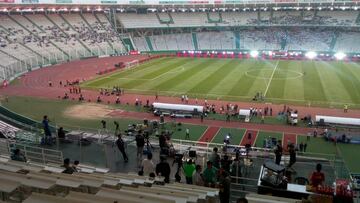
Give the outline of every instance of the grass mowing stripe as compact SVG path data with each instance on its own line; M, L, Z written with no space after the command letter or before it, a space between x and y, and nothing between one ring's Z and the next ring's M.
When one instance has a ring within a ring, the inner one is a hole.
M180 59L174 58L170 58L172 59L165 60L160 63L158 63L148 66L145 64L133 69L134 70L131 74L124 76L120 75L116 75L111 79L126 78L140 78L149 73L159 69L163 67L168 66L177 62ZM145 66L145 68L142 67Z
M191 141L198 141L199 139L204 133L207 128L207 126L195 125L186 124L182 124L182 125L180 128L181 130L177 130L179 129L177 126L176 129L173 130L172 139L185 139L185 136L186 128L188 128L190 133L190 137L189 135ZM172 128L169 126L167 127L170 127L166 129L168 129ZM171 125L170 123L169 125Z
M87 86L91 87L98 86L102 86L105 84L103 83L108 83L112 79L122 77L126 77L130 75L139 71L141 71L149 67L154 66L165 61L171 61L174 59L170 58L160 58L158 59L154 59L145 63L144 63L137 67L128 69L123 69L110 75L105 76L101 76L97 78L87 81L82 84L82 86Z
M359 91L360 83L357 79L352 73L349 69L349 67L342 63L341 64L342 66L341 71L335 67L333 68L336 69L335 72L343 85L348 94L351 98L352 102L356 103L360 102L360 96Z
M259 76L262 69L264 69L266 64L265 63L261 63L257 61L251 61L251 64L245 63L243 63L243 68L245 72L238 78L237 82L233 85L228 93L229 95L248 96L251 88L255 83L259 82L259 79L256 79L252 77L250 77L245 74L246 72L254 69L255 70L261 70L259 71L255 71L255 73L251 74L255 77ZM253 96L252 94L251 97Z
M289 61L280 61L282 62L277 62L277 66L275 67L278 67L274 74L272 78L270 80L267 93L268 97L274 98L287 98L285 97L284 97L285 91L285 84L287 80L288 73L289 67ZM276 80L274 79L275 77L276 79Z
M218 67L218 70L217 70L205 78L191 89L187 92L193 93L195 92L198 93L207 93L220 82L233 70L233 66L237 63L236 60L230 60Z
M340 80L333 69L332 65L330 65L334 63L331 63L320 61L317 66L322 85L323 85L326 96L331 103L334 102L351 102L351 99L347 91L344 91L345 87L342 84Z
M149 81L140 81L132 80L134 81L129 81L123 84L122 86L126 88L130 88L128 89L134 88L143 84ZM166 71L166 72L172 69L174 69L183 64L184 64L184 60L177 60L179 61L174 62L176 63L170 64L161 69L162 71ZM191 61L186 61L186 63L188 63Z
M312 100L319 101L323 101L327 102L326 93L325 95L323 84L321 83L319 74L315 65L313 61L304 61L301 65L304 71L303 81L304 85L304 96L305 100L311 101Z
M111 76L115 78L120 77L126 77L131 74L135 72L141 71L147 68L161 64L166 62L170 62L174 60L174 58L170 58L164 57L165 58L154 59L147 62L141 64L137 67L129 69L126 70L117 74L114 74Z
M177 62L173 64L167 65L169 66L162 67L147 74L141 77L141 78L146 79L153 79L161 75L179 67L180 66L184 64L191 63L195 60L194 59L190 60L179 58L181 59L177 59Z
M217 85L210 90L207 94L214 94L223 95L227 96L227 94L237 81L239 77L240 76L244 74L244 68L241 67L242 63L246 60L236 60L237 63L233 66L231 71L220 81L219 81Z
M206 60L201 63L195 66L194 67L181 72L179 74L169 78L165 81L159 84L155 87L155 90L161 89L159 90L166 89L170 89L181 83L185 80L191 76L196 74L197 73L202 71L207 68L207 66L216 61L217 60Z
M287 78L284 85L285 88L283 98L294 99L301 100L305 100L304 97L303 91L304 87L303 80L303 72L302 67L298 64L301 62L295 61L290 61L288 67L289 67L289 71L295 71L292 73L296 73L300 74L300 77L294 78ZM298 91L293 91L296 90Z
M315 153L330 154L335 154L336 152L336 148L332 142L328 142L323 139L325 138L317 138L311 137L309 142L308 140L307 142L307 136L302 135L298 135L300 136L297 136L297 143L300 144L301 142L305 144L306 142L307 146L307 152Z
M353 173L360 173L360 166L358 157L355 155L358 153L359 149L359 145L355 144L350 144L338 143L337 146L341 154L341 156L344 160L349 170Z
M185 63L174 70L171 71L156 77L155 78L150 80L146 83L144 83L136 87L137 90L148 91L157 92L161 92L159 91L161 90L156 89L156 86L169 79L170 78L175 76L182 72L186 71L187 69L191 69L199 64L203 62L203 60L196 60L190 63ZM164 90L170 94L170 95L173 94L167 91L172 91L172 89L163 89L161 91L165 91ZM184 80L181 84L185 84ZM176 92L180 90L176 90ZM132 88L133 90L135 89L133 88Z
M255 144L256 147L263 147L264 141L265 139L269 139L269 137L274 138L276 138L276 140L282 140L283 134L283 133L272 132L260 131L259 131Z

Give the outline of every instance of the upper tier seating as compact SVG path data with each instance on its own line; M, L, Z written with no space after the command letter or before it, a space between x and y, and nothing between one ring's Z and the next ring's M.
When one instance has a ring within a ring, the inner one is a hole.
M155 13L142 14L130 13L121 13L117 14L117 17L125 29L134 28L148 28L171 27L198 27L227 26L246 26L269 25L275 25L320 26L353 26L358 25L355 23L359 13L355 11L319 11L315 12L314 10L308 11L273 11L272 17L270 11L261 11L259 16L259 11L251 11L222 12L220 13L190 12L185 12L169 13L173 20L171 23L160 23L160 22Z
M360 33L358 32L345 32L340 34L337 40L337 43L335 44L334 51L349 52L359 52L360 50Z
M84 13L84 18L78 13L74 14L42 14L6 15L0 15L0 53L1 67L5 69L5 80L19 73L26 72L26 70L43 65L81 58L94 55L109 55L114 53L114 49L119 53L124 52L125 50L121 40L112 26L103 13L96 14L88 13Z

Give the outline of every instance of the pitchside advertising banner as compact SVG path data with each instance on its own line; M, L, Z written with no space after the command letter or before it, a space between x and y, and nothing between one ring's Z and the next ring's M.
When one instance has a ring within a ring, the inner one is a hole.
M205 4L203 5L212 4L232 4L230 5L239 4L269 4L292 3L332 3L336 2L343 3L360 2L360 0L0 0L0 4L58 4L95 5L101 5L105 4L110 5L198 5Z

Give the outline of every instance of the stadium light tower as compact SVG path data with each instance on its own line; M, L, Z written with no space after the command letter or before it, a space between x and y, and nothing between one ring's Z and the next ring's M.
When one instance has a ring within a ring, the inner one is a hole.
M305 56L310 59L314 59L317 55L317 53L313 51L310 51L306 53Z
M255 50L250 52L251 57L256 58L258 57L259 53L259 52Z
M346 56L347 55L341 52L338 52L334 55L337 60L343 60Z

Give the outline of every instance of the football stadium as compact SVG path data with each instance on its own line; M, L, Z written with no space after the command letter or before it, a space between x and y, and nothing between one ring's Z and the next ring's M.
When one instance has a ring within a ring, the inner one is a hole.
M360 160L356 155L360 148L360 3L355 0L95 0L0 0L0 202L13 203L235 203L309 202L320 203L333 202L360 203Z

